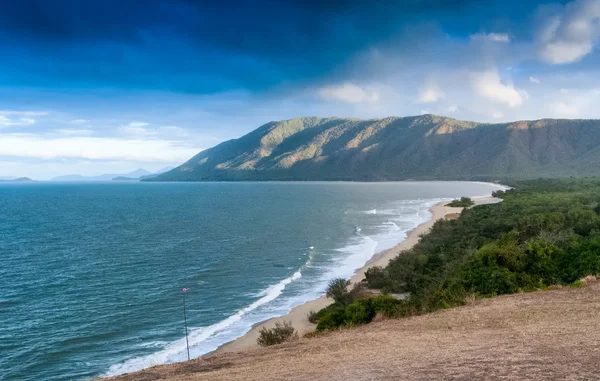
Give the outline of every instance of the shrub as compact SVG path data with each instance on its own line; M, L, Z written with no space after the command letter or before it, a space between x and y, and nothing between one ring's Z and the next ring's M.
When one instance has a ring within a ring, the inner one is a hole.
M279 344L292 340L297 339L298 335L296 331L292 326L291 322L283 321L285 322L276 322L275 327L268 329L263 326L259 333L259 337L256 342L261 346L269 346Z
M309 322L313 324L317 324L319 319L317 312L311 310L308 315L307 317Z
M391 280L387 272L381 267L375 266L368 269L365 273L365 278L370 288L381 289L385 289L391 286Z
M326 293L326 297L333 299L335 303L344 307L348 305L352 302L352 298L350 294L347 289L350 282L342 278L337 278L330 281L327 288Z
M463 207L463 208L472 206L474 203L472 199L468 197L461 197L460 200L456 199L449 203L448 206L453 207Z
M389 318L404 316L408 316L408 303L404 301L399 300L391 296L383 295L371 298L371 304L375 312L376 313L380 313Z
M346 307L344 313L345 316L344 321L344 326L352 326L369 323L375 315L375 311L371 303L371 298L365 298L367 299L362 299L355 302Z
M317 331L332 330L344 325L345 317L345 308L338 306L337 305L335 309L324 314L319 318L318 323L316 329Z

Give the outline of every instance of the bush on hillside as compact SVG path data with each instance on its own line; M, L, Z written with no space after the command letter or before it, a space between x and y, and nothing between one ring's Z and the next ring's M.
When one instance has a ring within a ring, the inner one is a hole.
M388 274L383 268L378 266L375 266L368 269L365 273L365 279L370 288L381 289L386 289L391 288L391 280L388 275Z
M279 344L292 340L297 339L298 336L296 331L292 326L291 322L283 321L285 322L276 322L274 327L269 329L264 327L260 330L259 335L257 342L260 346L269 346Z
M352 302L352 298L350 294L347 289L350 282L345 279L341 278L337 278L331 280L328 285L326 292L326 297L333 299L335 303L342 306L346 306Z
M390 296L385 296L381 295L379 296L363 298L355 301L346 307L337 306L332 305L316 313L320 316L316 331L321 331L335 329L341 327L350 327L371 322L376 315L380 314L388 318L406 316L411 313L412 309L407 302L396 299Z

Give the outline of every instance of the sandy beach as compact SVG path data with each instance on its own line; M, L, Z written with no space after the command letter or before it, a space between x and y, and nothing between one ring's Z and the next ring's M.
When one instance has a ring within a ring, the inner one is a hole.
M300 336L315 329L316 325L310 323L307 318L308 314L312 311L318 311L333 302L324 295L317 299L296 307L286 314L277 318L273 318L256 325L248 332L243 336L235 340L225 344L216 350L215 353L230 352L235 352L251 348L257 347L257 340L259 332L263 327L272 328L276 322L285 321L290 321ZM363 280L366 270L374 266L386 267L390 260L398 256L401 252L411 248L419 241L421 235L426 234L436 221L444 218L448 218L461 213L463 208L445 206L450 202L446 201L433 206L430 210L433 218L419 225L407 234L407 238L399 244L391 249L380 253L376 255L368 261L366 265L356 271L350 279L351 283L357 283ZM499 202L500 199L489 197L473 198L476 205Z

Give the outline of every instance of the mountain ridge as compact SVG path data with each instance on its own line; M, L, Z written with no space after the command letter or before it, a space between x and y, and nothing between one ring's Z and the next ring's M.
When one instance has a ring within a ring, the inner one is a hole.
M449 117L427 114L422 116L394 117L375 119L305 117L267 123L237 139L232 139L199 153L177 168L145 181L315 180L383 181L390 180L479 180L507 178L526 178L550 176L580 176L600 174L600 120L572 119L553 119L525 120L503 123L484 123L457 120Z
M125 174L105 174L94 176L86 176L77 174L73 174L54 177L49 181L110 181L117 177L124 177L133 179L137 179L143 176L147 176L152 174L152 173L142 168L140 168Z

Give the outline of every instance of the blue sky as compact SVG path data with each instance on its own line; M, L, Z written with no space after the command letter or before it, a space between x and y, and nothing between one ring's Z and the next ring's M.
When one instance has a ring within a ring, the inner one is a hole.
M203 1L183 0L161 1L0 0L0 176L29 176L40 180L70 173L87 174L124 173L140 167L152 170L177 165L201 150L250 131L267 122L301 116L378 117L434 113L462 119L490 122L545 118L600 118L600 54L596 46L600 37L600 0L546 1L479 0L329 1Z

